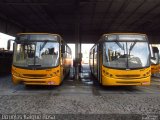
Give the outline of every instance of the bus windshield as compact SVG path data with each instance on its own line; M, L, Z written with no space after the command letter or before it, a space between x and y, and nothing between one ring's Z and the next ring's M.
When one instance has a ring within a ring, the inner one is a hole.
M148 44L147 42L135 41L131 42L131 41L113 41L109 42L105 42L103 46L103 65L107 67L115 68L126 69L132 69L148 67L150 62L150 54Z
M34 68L45 68L58 66L59 62L59 43L57 42L49 42L45 41L39 42L34 41L30 42L16 42L14 48L14 52L13 65L17 66L17 67Z

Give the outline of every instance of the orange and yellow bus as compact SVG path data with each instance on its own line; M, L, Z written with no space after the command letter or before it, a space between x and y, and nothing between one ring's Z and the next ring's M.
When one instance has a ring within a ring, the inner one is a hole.
M21 33L16 36L16 38L14 44L13 62L12 65L12 77L13 83L17 84L19 83L23 83L27 85L60 85L65 76L69 73L71 64L71 50L68 45L64 42L61 36L57 34L41 33ZM11 39L8 43L9 45L10 43Z
M150 85L151 70L150 59L150 50L148 40L146 35L144 34L132 33L113 33L109 34L106 34L102 35L99 41L91 48L89 61L91 72L97 79L101 85L108 86L117 86L134 85L132 86L139 85Z
M153 47L152 45L152 49L153 55L150 56L152 56L151 59L151 72L152 74L159 73L160 71L159 58L159 51L157 47Z

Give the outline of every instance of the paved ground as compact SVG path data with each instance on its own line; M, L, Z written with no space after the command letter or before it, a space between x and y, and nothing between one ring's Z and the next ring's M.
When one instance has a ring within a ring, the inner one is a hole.
M64 81L62 85L58 87L32 86L28 87L21 85L14 86L11 81L11 75L0 75L0 109L1 117L3 118L7 117L3 115L9 114L12 115L35 115L33 114L42 115L51 115L50 119L94 119L113 119L113 118L117 120L122 119L126 119L128 120L133 119L138 120L136 119L145 120L159 120L158 115L160 115L160 82L158 77L153 77L151 86L147 87L140 86L136 87L100 87L97 83L93 84L93 78L91 78L87 69L83 68L83 74L81 74L81 80L74 80L72 75Z

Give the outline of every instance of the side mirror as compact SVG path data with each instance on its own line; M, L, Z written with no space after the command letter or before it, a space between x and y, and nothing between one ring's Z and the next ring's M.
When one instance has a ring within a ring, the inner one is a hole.
M156 58L155 57L151 57L152 60L156 60Z
M14 50L15 42L14 44L13 42L13 52Z
M10 50L11 42L13 40L8 40L7 45L7 50Z
M99 46L99 51L102 51L103 49L103 43L99 43L98 48Z
M9 39L7 43L7 50L10 50L11 45L11 41L15 41L13 39ZM13 42L13 44L14 44L14 43Z
M83 54L81 52L79 55L80 60L81 59L83 58Z
M65 45L61 45L61 53L65 53Z
M11 41L15 41L11 39L9 39L7 43L7 50L10 50L11 45Z

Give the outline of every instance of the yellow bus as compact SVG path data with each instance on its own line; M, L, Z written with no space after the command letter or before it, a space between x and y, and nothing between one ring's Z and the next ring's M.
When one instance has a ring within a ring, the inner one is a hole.
M150 61L150 50L147 37L145 34L131 33L113 33L109 34L106 34L102 35L99 41L91 48L89 57L89 61L91 72L95 77L101 85L108 86L120 86L131 85L135 86L136 85L150 85L151 70Z
M152 74L159 73L160 68L159 61L159 51L157 47L153 47L152 45L152 49L153 55L150 56L152 56L151 59L151 72Z
M22 83L28 85L60 85L65 76L69 73L71 65L71 50L68 45L64 42L61 36L57 34L41 33L21 33L16 36L16 38L14 44L13 62L12 65L12 79L14 84ZM8 41L8 46L11 46L9 45L11 40Z

